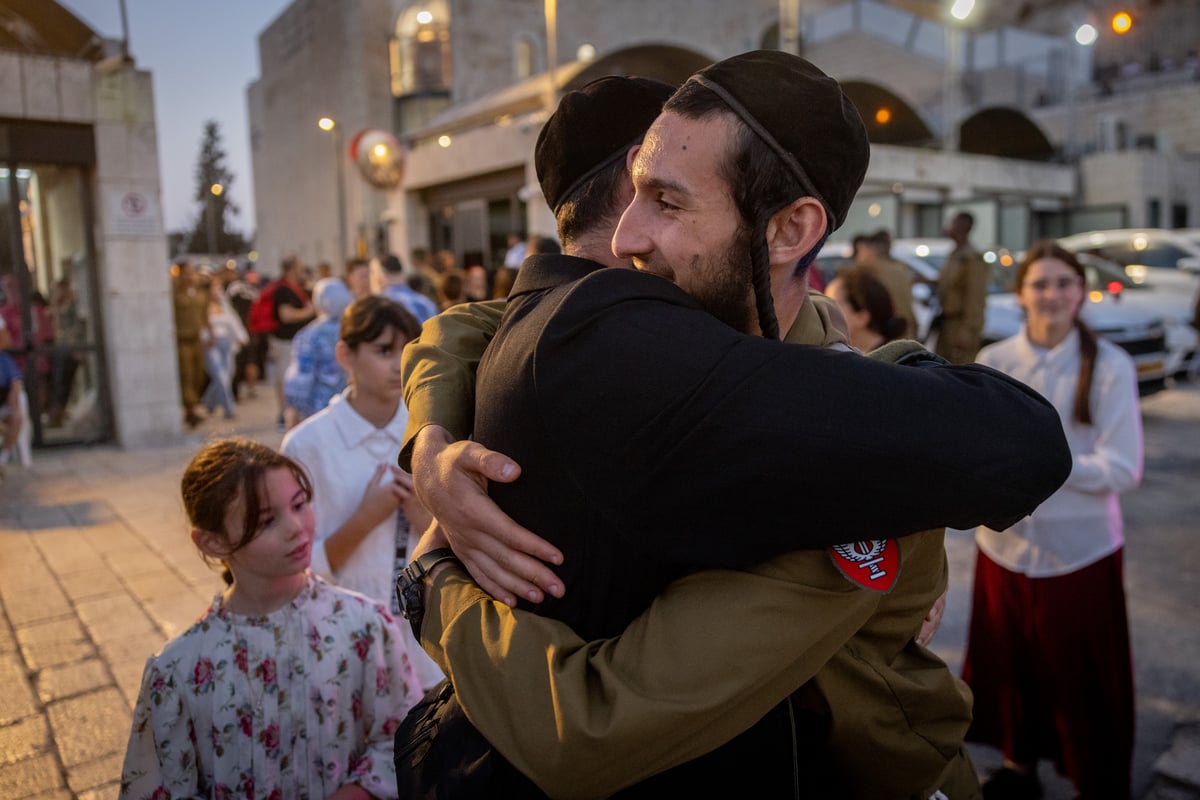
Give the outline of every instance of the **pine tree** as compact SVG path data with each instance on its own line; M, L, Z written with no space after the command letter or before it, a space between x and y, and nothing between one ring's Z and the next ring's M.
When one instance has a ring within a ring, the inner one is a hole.
M200 204L198 216L190 234L187 248L190 253L210 252L210 231L213 235L216 253L235 253L245 251L247 243L241 233L229 228L227 217L238 215L239 209L230 198L230 188L235 178L226 165L226 154L222 146L219 125L214 119L205 123L202 143L194 173L196 184L194 200ZM217 185L221 186L220 194L214 194L212 188ZM210 229L210 214L213 219Z

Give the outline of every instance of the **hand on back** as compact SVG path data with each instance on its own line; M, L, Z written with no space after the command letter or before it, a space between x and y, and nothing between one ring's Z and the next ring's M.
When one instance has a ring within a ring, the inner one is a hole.
M560 564L563 556L558 549L512 520L487 495L488 481L510 482L519 478L520 466L502 454L470 441L451 442L447 431L436 426L427 426L418 434L413 453L413 471L417 495L436 519L456 554L482 588L498 600L513 607L518 596L534 602L542 602L545 592L559 598L563 593L562 583L545 562Z

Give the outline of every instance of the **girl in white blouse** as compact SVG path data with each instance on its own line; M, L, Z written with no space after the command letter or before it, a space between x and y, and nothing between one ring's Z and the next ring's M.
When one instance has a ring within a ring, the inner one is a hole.
M1003 533L979 527L973 606L963 676L975 693L974 721L967 737L1003 750L1005 765L984 784L984 798L1035 798L1041 795L1036 768L1039 758L1050 758L1073 783L1080 797L1129 797L1134 725L1132 668L1123 584L1123 526L1117 494L1141 482L1143 448L1135 365L1124 351L1095 335L1078 317L1086 293L1084 269L1073 255L1050 241L1033 246L1017 269L1016 288L1027 322L1019 334L981 350L977 361L1006 373L1040 391L1058 410L1075 462L1067 483L1032 514Z

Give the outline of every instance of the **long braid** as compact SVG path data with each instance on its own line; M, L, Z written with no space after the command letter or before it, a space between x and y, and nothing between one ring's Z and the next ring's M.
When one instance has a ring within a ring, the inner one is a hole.
M778 321L775 313L773 296L771 292L769 254L766 238L766 231L771 215L760 214L755 222L751 240L751 281L755 296L756 307L761 335L765 338L778 340L780 336Z
M1075 324L1078 331L1081 361L1076 386L1074 400L1073 415L1076 420L1082 424L1091 425L1093 421L1090 408L1090 398L1098 347L1095 333L1084 323L1077 319Z

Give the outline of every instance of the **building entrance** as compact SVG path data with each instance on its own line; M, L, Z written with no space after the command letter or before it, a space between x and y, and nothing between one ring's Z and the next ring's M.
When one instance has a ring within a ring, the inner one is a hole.
M94 249L90 237L93 216L85 166L0 161L0 313L12 340L8 351L22 371L29 411L25 424L31 426L33 445L75 444L111 439L112 421L100 335Z

